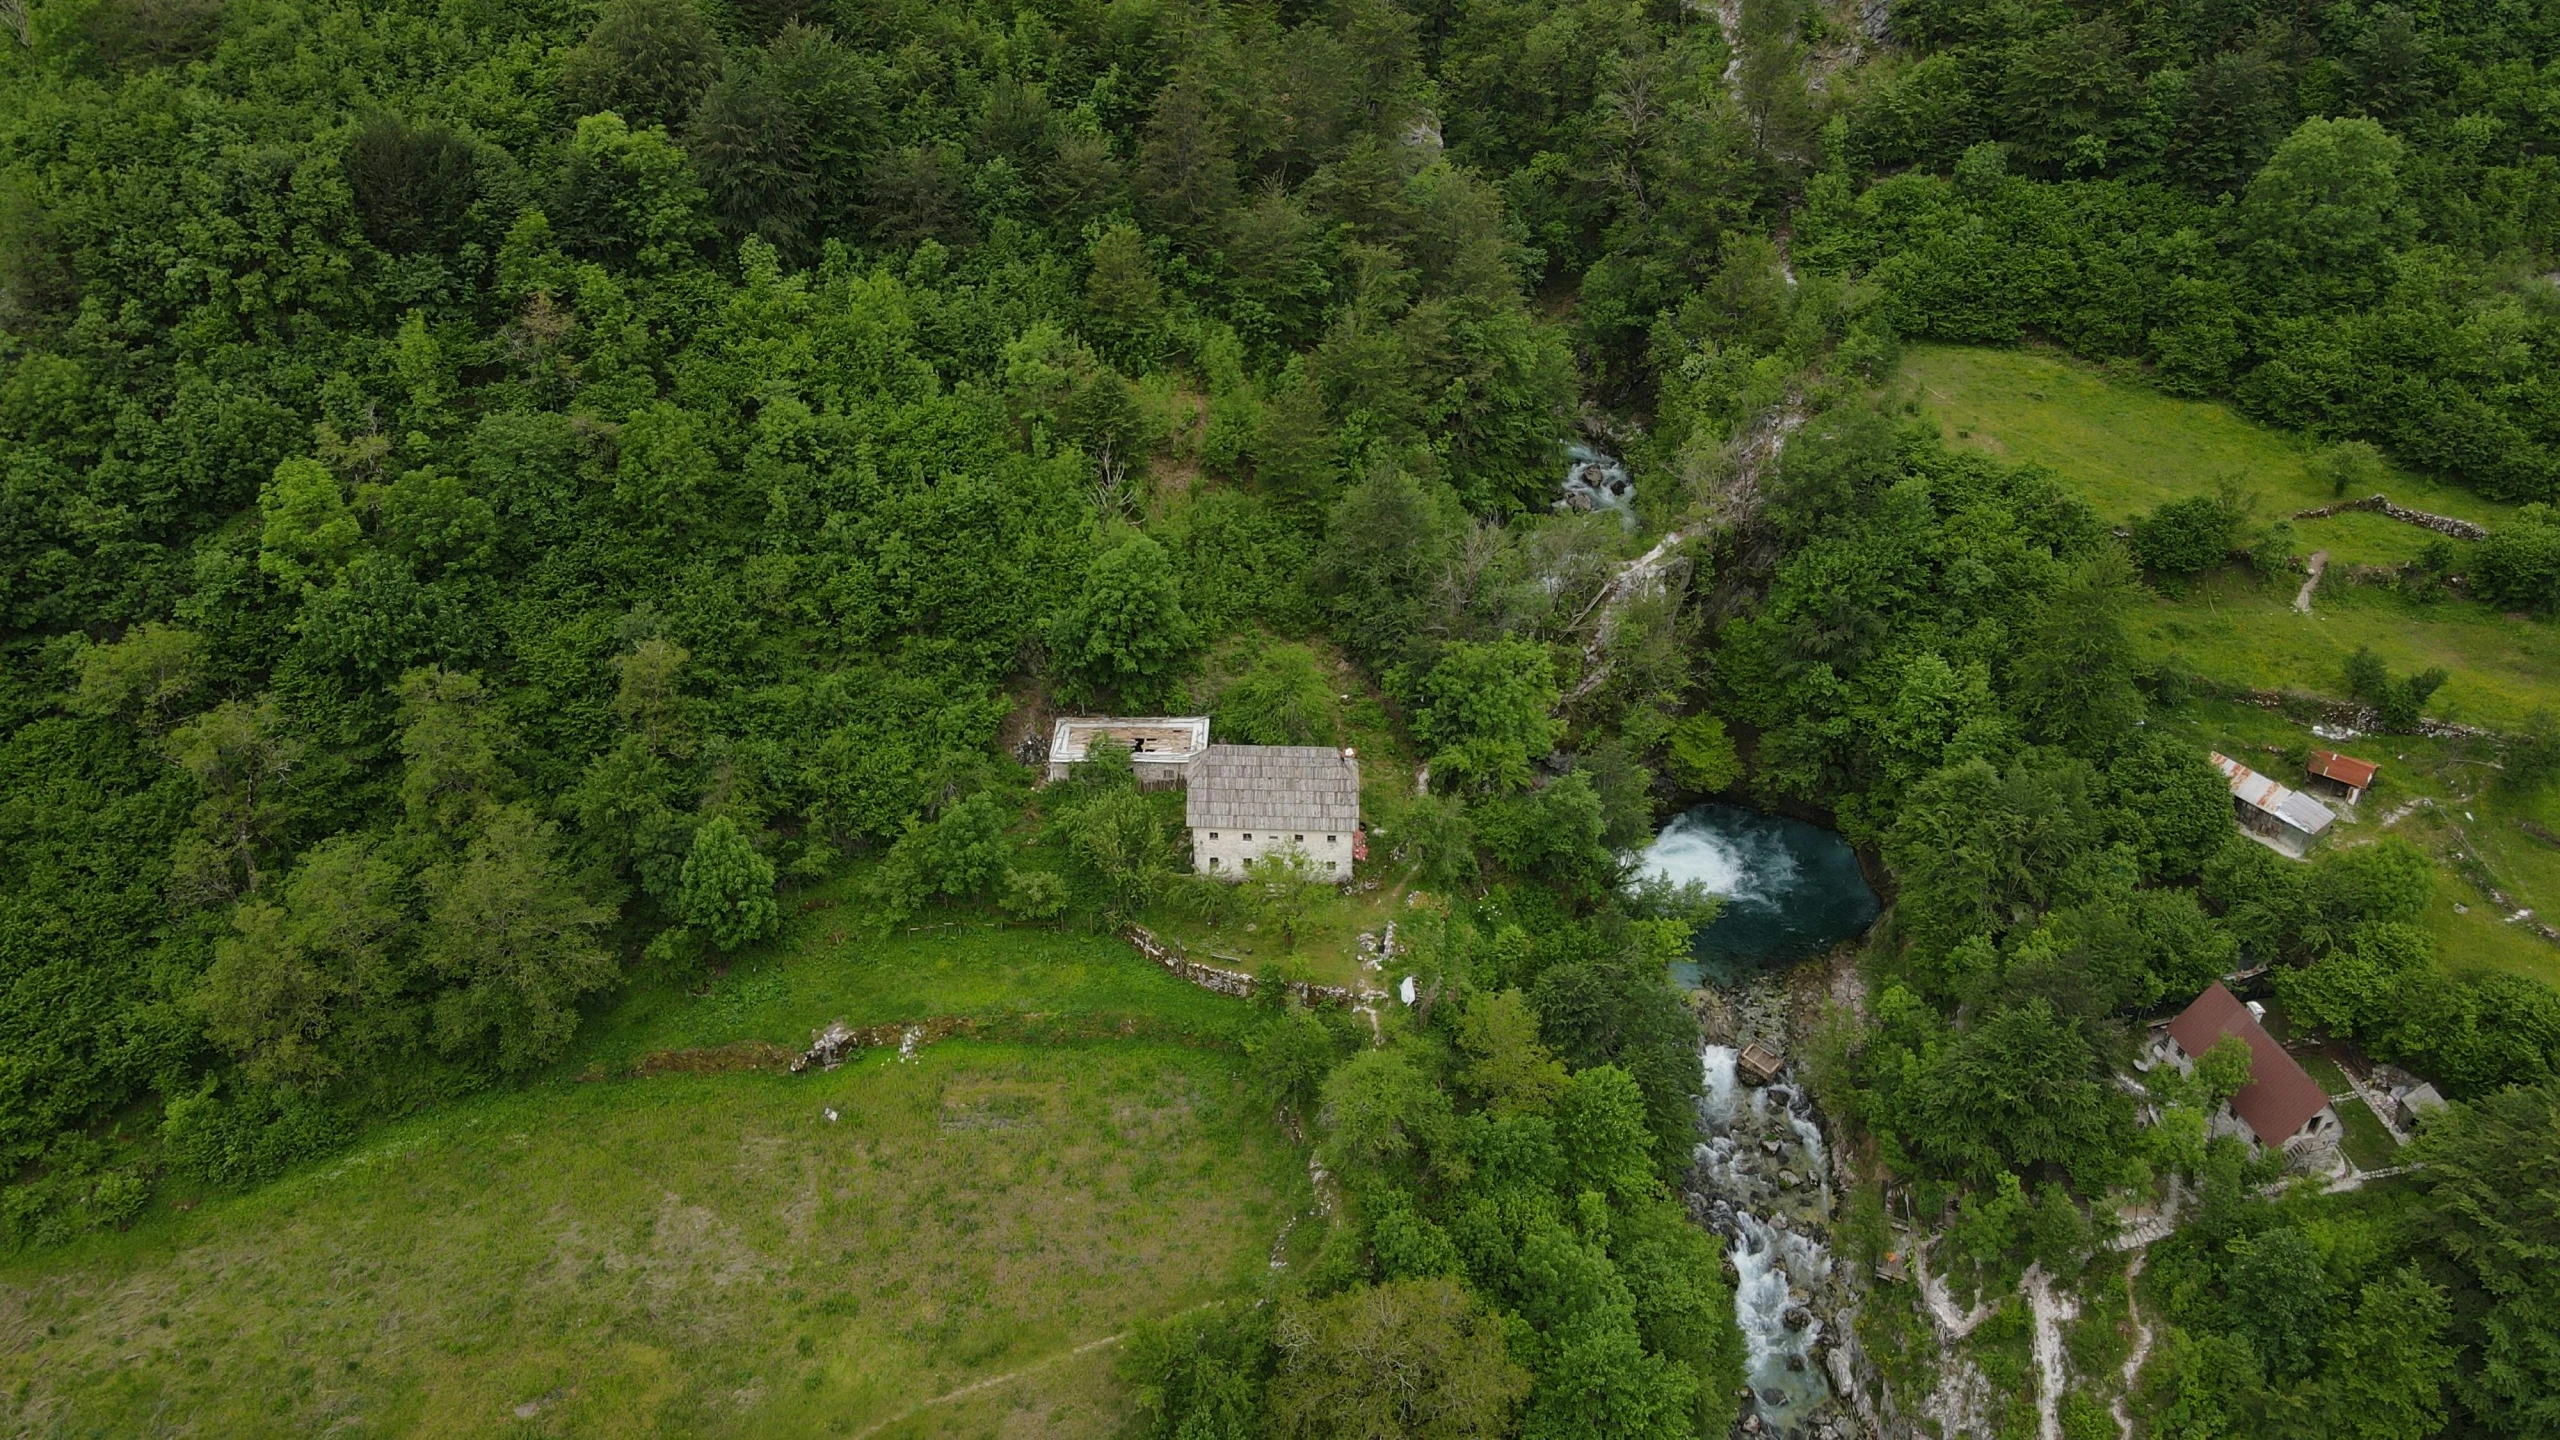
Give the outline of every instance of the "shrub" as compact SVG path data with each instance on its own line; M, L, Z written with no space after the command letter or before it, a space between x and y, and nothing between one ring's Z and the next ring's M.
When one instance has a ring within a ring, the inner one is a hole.
M2500 527L2481 543L2470 572L2475 592L2487 603L2506 609L2548 613L2560 599L2560 527L2548 505L2527 505L2510 524Z
M780 923L779 906L774 895L775 871L728 816L719 816L698 829L680 875L678 909L686 925L704 934L719 950L728 951L775 933Z
M1065 909L1069 894L1065 880L1054 872L1039 870L1007 870L999 903L1005 914L1019 921L1036 921L1053 919Z
M2194 496L2166 502L2135 522L2131 547L2145 570L2158 574L2190 575L2223 564L2233 549L2241 518L2233 504L2219 496Z
M264 1089L238 1089L230 1099L221 1094L217 1081L209 1078L201 1090L169 1100L162 1126L163 1143L174 1169L223 1188L244 1188L282 1173L289 1165L343 1145L354 1130L349 1116L317 1098Z
M1671 777L1690 790L1710 794L1725 790L1741 777L1741 764L1735 747L1721 718L1705 713L1686 717L1671 733L1664 765Z

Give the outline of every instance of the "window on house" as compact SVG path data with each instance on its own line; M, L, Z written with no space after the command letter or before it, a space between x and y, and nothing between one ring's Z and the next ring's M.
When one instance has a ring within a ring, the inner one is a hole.
M1325 837L1325 842L1329 845L1338 843L1338 836L1330 834Z
M1220 839L1219 832L1209 832L1208 838L1213 841Z
M1302 843L1304 839L1304 834L1293 834L1292 839L1292 843Z
M1245 832L1242 836L1242 840L1246 842L1251 842L1254 838L1251 832Z
M1337 862L1331 861L1327 861L1325 867L1328 872L1332 872L1337 870Z

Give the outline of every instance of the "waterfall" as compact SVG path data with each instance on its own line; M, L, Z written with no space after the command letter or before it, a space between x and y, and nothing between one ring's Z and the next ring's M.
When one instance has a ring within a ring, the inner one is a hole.
M1707 1045L1700 1050L1705 1089L1698 1105L1703 1138L1695 1149L1697 1190L1692 1195L1711 1224L1727 1238L1736 1275L1735 1299L1737 1322L1746 1340L1746 1371L1762 1433L1791 1439L1808 1434L1814 1411L1832 1396L1820 1354L1826 1325L1810 1304L1832 1275L1833 1258L1813 1230L1826 1225L1831 1206L1826 1149L1808 1099L1791 1083L1748 1088L1740 1083L1735 1046Z
M1622 462L1579 444L1567 445L1568 468L1561 495L1552 508L1560 512L1589 512L1605 510L1618 512L1625 527L1632 531L1638 523L1633 509L1634 486Z

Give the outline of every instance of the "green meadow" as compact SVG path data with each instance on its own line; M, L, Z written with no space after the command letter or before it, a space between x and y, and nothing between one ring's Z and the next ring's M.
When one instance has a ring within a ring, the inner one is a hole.
M2294 523L2296 553L2327 550L2332 566L2306 616L2293 608L2298 578L2263 582L2230 570L2164 588L2133 628L2151 659L2177 659L2211 679L2262 689L2337 695L2348 656L2369 646L2397 673L2442 667L2451 677L2427 707L2430 716L2498 729L2516 728L2536 709L2560 709L2560 626L2508 616L2459 597L2424 602L2347 578L2353 566L2400 564L2436 536L2424 529L2363 512ZM2311 452L2295 438L2256 424L2225 405L2168 397L2079 361L2040 352L1919 345L1906 360L1896 386L1953 444L2044 467L2108 521L2121 524L2167 500L2212 492L2227 479L2258 497L2258 519L2269 520L2332 501L2307 468ZM2405 505L2495 525L2510 508L2427 478L2395 471L2384 492Z
M2311 449L2300 440L2252 422L2226 404L2176 398L2115 377L2085 362L2042 351L1923 345L1909 349L1899 386L1934 418L1951 444L2047 467L2110 523L2121 523L2166 501L2212 491L2226 478L2259 498L2259 518L2270 519L2335 503L2338 497L2310 472ZM2395 564L2412 558L2432 535L2381 516L2363 512L2295 523L2302 551L2327 549L2338 564ZM2395 469L2382 488L2396 503L2492 525L2512 508L2451 484Z
M346 1433L433 1435L1109 1435L1125 1423L1129 1398L1110 1376L1114 1339L1137 1321L1252 1296L1308 1199L1304 1163L1255 1091L1238 1043L1247 1009L1171 979L1116 941L963 921L881 937L852 934L845 909L821 906L700 993L646 987L597 1021L558 1073L524 1090L461 1100L369 1132L359 1148L250 1193L164 1202L132 1229L0 1264L0 1413L10 1433L72 1435ZM978 1037L865 1053L833 1073L721 1068L790 1047L833 1018L860 1025L951 1016L977 1021Z

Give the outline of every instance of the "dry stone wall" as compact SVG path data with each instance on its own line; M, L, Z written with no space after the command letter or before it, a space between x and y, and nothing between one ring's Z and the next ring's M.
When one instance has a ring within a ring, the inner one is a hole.
M1259 985L1255 975L1191 960L1180 947L1133 923L1122 929L1121 935L1150 960L1180 979L1217 993L1242 998L1251 998ZM1321 985L1305 981L1292 980L1283 982L1302 1003L1356 1005L1362 997L1347 987Z
M2349 501L2294 513L2290 518L2300 520L2327 518L2338 514L2359 511L2375 511L2397 521L2427 529L2453 538L2474 541L2485 540L2489 533L2486 527L2470 521L2424 512L2395 504L2380 492L2360 500Z

